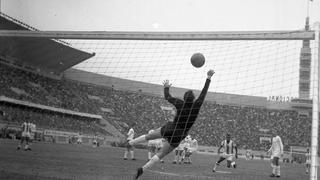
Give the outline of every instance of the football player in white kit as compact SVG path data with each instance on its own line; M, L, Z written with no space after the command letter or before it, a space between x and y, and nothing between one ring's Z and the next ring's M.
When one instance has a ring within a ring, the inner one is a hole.
M77 144L82 144L82 136L80 132L79 133L77 137Z
M179 143L178 147L175 148L175 155L174 159L173 164L177 164L177 163L181 164L182 163L184 154L183 155L184 151L184 146L185 140L182 140L180 144Z
M198 143L196 139L192 139L190 135L190 141L189 139L188 143L185 148L185 164L191 164L192 162L191 157L193 153L193 152L197 151L198 147Z
M231 167L236 168L236 164L234 160L233 161L234 156L236 158L238 158L238 152L237 147L233 140L231 140L231 135L229 134L226 135L226 140L222 141L221 144L221 145L218 150L218 154L220 154L220 156L219 160L215 163L213 168L212 171L215 172L218 165L220 165L220 163L226 159L227 161L227 167L229 168ZM224 152L221 154L220 150L222 149L223 147Z
M124 158L122 159L127 160L128 153L130 152L131 156L132 161L133 160L136 160L134 154L134 149L132 145L128 144L127 143L126 151L125 149ZM134 131L132 127L131 127L128 132L127 135L127 142L130 142L128 141L133 140L135 132Z
M283 144L281 139L277 134L276 136L272 138L272 143L271 147L268 151L268 153L271 153L271 159L272 175L271 173L270 177L280 177L280 158L282 157L283 153Z
M31 123L27 122L25 122L21 125L21 129L22 131L20 144L18 145L17 150L20 150L22 145L25 140L26 143L24 149L25 151L30 150L32 149L29 147L29 143L31 135L32 129L33 128Z

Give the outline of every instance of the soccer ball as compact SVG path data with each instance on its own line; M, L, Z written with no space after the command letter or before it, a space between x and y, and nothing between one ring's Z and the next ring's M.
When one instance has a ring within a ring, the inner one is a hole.
M203 54L201 53L196 53L192 55L191 59L191 63L194 67L198 68L203 66L205 62L205 58Z

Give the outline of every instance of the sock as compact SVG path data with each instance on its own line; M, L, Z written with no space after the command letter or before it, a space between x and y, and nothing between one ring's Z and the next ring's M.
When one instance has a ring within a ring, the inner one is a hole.
M280 176L280 166L276 166L276 175Z
M271 167L272 165L272 174L274 174L275 176L276 172L276 166L272 164Z
M140 143L147 141L145 137L147 135L142 135L139 137L129 141L129 144L132 145Z
M134 158L134 151L130 151L131 157L133 160Z
M155 155L142 167L143 169L144 170L151 167L152 166L157 162L160 160L158 156L156 155Z
M214 165L213 170L216 170L216 168L218 164L218 163L217 161Z
M150 152L148 152L148 160L150 160L152 155L152 153Z
M124 158L127 158L128 153L127 149L124 154Z

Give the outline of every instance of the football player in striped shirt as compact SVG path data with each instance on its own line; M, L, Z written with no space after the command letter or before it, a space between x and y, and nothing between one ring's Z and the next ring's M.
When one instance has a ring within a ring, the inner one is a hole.
M238 158L238 152L237 147L233 140L231 140L231 135L229 134L226 135L226 140L223 141L222 140L221 145L218 150L218 154L220 154L220 158L219 159L215 164L212 171L215 172L217 167L218 166L219 166L221 162L223 162L226 158L227 162L227 167L229 168L234 167L232 168L236 168L236 164L234 160L233 161L234 157L237 158ZM220 151L223 147L224 152L222 154Z
M24 122L21 126L21 129L22 131L20 144L18 145L17 150L20 150L23 143L25 141L26 143L24 147L24 149L25 151L30 150L32 149L29 147L29 143L31 135L32 124L28 122Z

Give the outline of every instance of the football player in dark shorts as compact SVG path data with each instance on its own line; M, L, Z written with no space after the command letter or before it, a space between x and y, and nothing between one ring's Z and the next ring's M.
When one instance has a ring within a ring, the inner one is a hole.
M135 179L137 179L142 175L144 170L150 167L168 154L176 148L180 143L188 134L189 129L191 128L195 121L198 115L207 93L211 80L211 78L215 72L212 70L207 71L207 78L204 86L197 100L191 90L188 90L184 95L183 100L173 97L169 94L169 89L171 85L168 80L163 81L164 89L164 96L166 100L176 107L176 114L173 122L168 122L163 126L157 129L152 133L143 135L139 137L128 142L130 146L133 145L155 139L162 138L166 140L163 145L163 149L155 155L143 166L137 169L137 171L135 175Z

